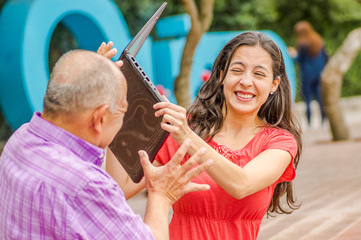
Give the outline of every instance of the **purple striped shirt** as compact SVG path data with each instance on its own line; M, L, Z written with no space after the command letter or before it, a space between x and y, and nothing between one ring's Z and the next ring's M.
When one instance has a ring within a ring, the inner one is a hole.
M140 216L135 214L127 204L123 193L115 181L100 167L104 157L104 150L93 145L41 118L39 113L35 113L30 122L24 125L15 132L7 142L0 159L0 239L150 239L154 239L151 230L143 221Z

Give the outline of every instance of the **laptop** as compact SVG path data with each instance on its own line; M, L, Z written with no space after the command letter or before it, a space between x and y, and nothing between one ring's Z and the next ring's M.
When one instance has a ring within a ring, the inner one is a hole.
M127 97L128 105L128 109L124 117L124 122L122 128L116 135L109 147L134 183L138 183L142 178L144 174L139 158L138 151L143 149L148 153L150 161L153 162L156 155L163 144L169 133L163 130L160 126L162 119L154 116L155 111L152 106L156 103L164 100L152 82L136 60L135 57L159 18L167 3L163 3L160 7L148 21L129 44L126 46L119 59L123 61L123 65L121 69L126 79L128 87Z

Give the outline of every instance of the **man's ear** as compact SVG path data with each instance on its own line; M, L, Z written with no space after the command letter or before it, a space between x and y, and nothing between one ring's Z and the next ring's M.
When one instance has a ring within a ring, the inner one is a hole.
M92 117L92 121L93 129L98 133L100 133L103 127L104 122L106 121L107 115L109 109L109 105L108 104L104 104L100 106L93 112Z

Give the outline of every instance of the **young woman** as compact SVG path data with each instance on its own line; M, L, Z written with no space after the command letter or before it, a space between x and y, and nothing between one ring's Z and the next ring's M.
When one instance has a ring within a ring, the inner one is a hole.
M292 191L292 182L301 152L301 132L295 124L291 110L291 92L281 51L275 43L265 34L257 32L245 32L232 39L221 51L215 60L210 79L202 86L194 103L188 111L177 105L167 102L158 103L154 106L158 117L163 117L162 129L170 132L170 136L156 157L156 163L165 164L169 161L181 144L187 139L192 140L192 148L188 151L191 156L199 149L203 147L207 150L202 160L213 159L213 165L204 173L195 178L193 182L210 184L211 188L207 191L190 193L184 196L173 205L173 216L170 226L170 239L256 239L262 219L266 213L288 213L297 208ZM119 167L112 165L111 173L125 189L126 194L133 195L131 188L123 178L119 177ZM285 194L289 210L283 208L279 199Z

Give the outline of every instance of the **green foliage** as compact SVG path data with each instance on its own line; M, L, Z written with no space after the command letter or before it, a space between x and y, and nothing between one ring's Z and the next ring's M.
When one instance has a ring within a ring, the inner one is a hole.
M301 20L307 20L313 25L315 29L324 39L327 52L331 55L335 52L342 43L350 31L361 26L361 4L356 0L245 0L215 0L214 13L214 17L210 31L253 30L258 30L267 29L272 30L279 34L285 41L287 45L294 45L295 41L293 31L293 27L295 23ZM152 14L165 0L114 0L121 11L128 25L131 35L134 36ZM54 31L50 45L49 54L49 67L51 68L57 59L64 53L77 47L76 41L67 29L60 23ZM342 88L342 96L348 96L361 95L361 52L360 52L344 77ZM168 5L162 16L174 15L185 12L181 1L169 0ZM0 139L6 139L11 132L9 127L0 112ZM8 0L0 0L0 11L4 5ZM296 100L301 100L300 91L298 88L297 93ZM153 38L156 38L153 31Z
M343 81L341 96L350 96L361 95L361 65L360 67L361 59L361 53L360 51L355 59L354 59L353 63L348 71L344 76Z
M5 4L7 0L0 0L0 8L1 10L4 4Z
M165 0L113 0L117 5L121 11L123 16L127 23L131 36L135 36L136 34L146 22ZM162 17L167 16L173 15L185 12L182 3L179 1L167 1L167 6L163 13L162 12ZM153 30L152 37L156 37Z
M273 26L266 24L266 28L270 29L278 33L285 41L289 45L294 45L295 41L293 31L293 27L295 23L301 20L306 20L310 22L316 30L324 39L326 50L330 56L339 48L349 32L356 28L361 27L361 4L354 0L311 0L295 1L279 0L275 2L275 10L279 13L277 21L273 23ZM344 77L341 93L343 97L357 95L361 95L361 70L361 58L359 53L352 65Z
M286 0L216 0L214 19L211 27L211 31L237 30L259 30L266 29L273 30L283 38L287 45L291 46L295 44L295 40L293 28L296 23L301 20L306 20L310 22L316 30L324 39L326 50L331 56L342 43L350 31L361 26L361 4L354 0L296 0L292 1ZM342 89L342 96L361 95L361 58L359 54L344 77ZM301 99L299 89L296 101Z
M274 31L278 34L285 40L286 44L292 46L295 42L293 31L293 27L295 23L301 20L306 20L310 22L318 33L323 37L327 52L331 55L335 52L342 43L350 31L361 26L361 4L356 0L295 0L291 1L287 0L215 0L214 13L214 18L211 26L210 31L254 30L270 29ZM165 0L114 0L121 11L128 25L131 35L134 36L153 13ZM59 56L68 50L76 47L76 42L68 31L60 23L55 30L50 44L49 66L51 67ZM345 73L342 89L342 96L361 95L361 56L359 54L346 74ZM181 1L169 0L162 17L186 12L185 11ZM0 10L7 1L8 0L0 0ZM153 30L152 37L156 39L156 36Z
M274 7L275 0L215 0L214 13L214 17L213 22L211 26L211 31L219 31L242 30L251 30L260 29L261 22L273 22L278 18L278 14Z
M70 32L63 24L59 23L54 30L50 43L49 50L49 62L48 60L49 69L52 69L58 59L65 53L73 49L77 49L78 47L76 40Z

